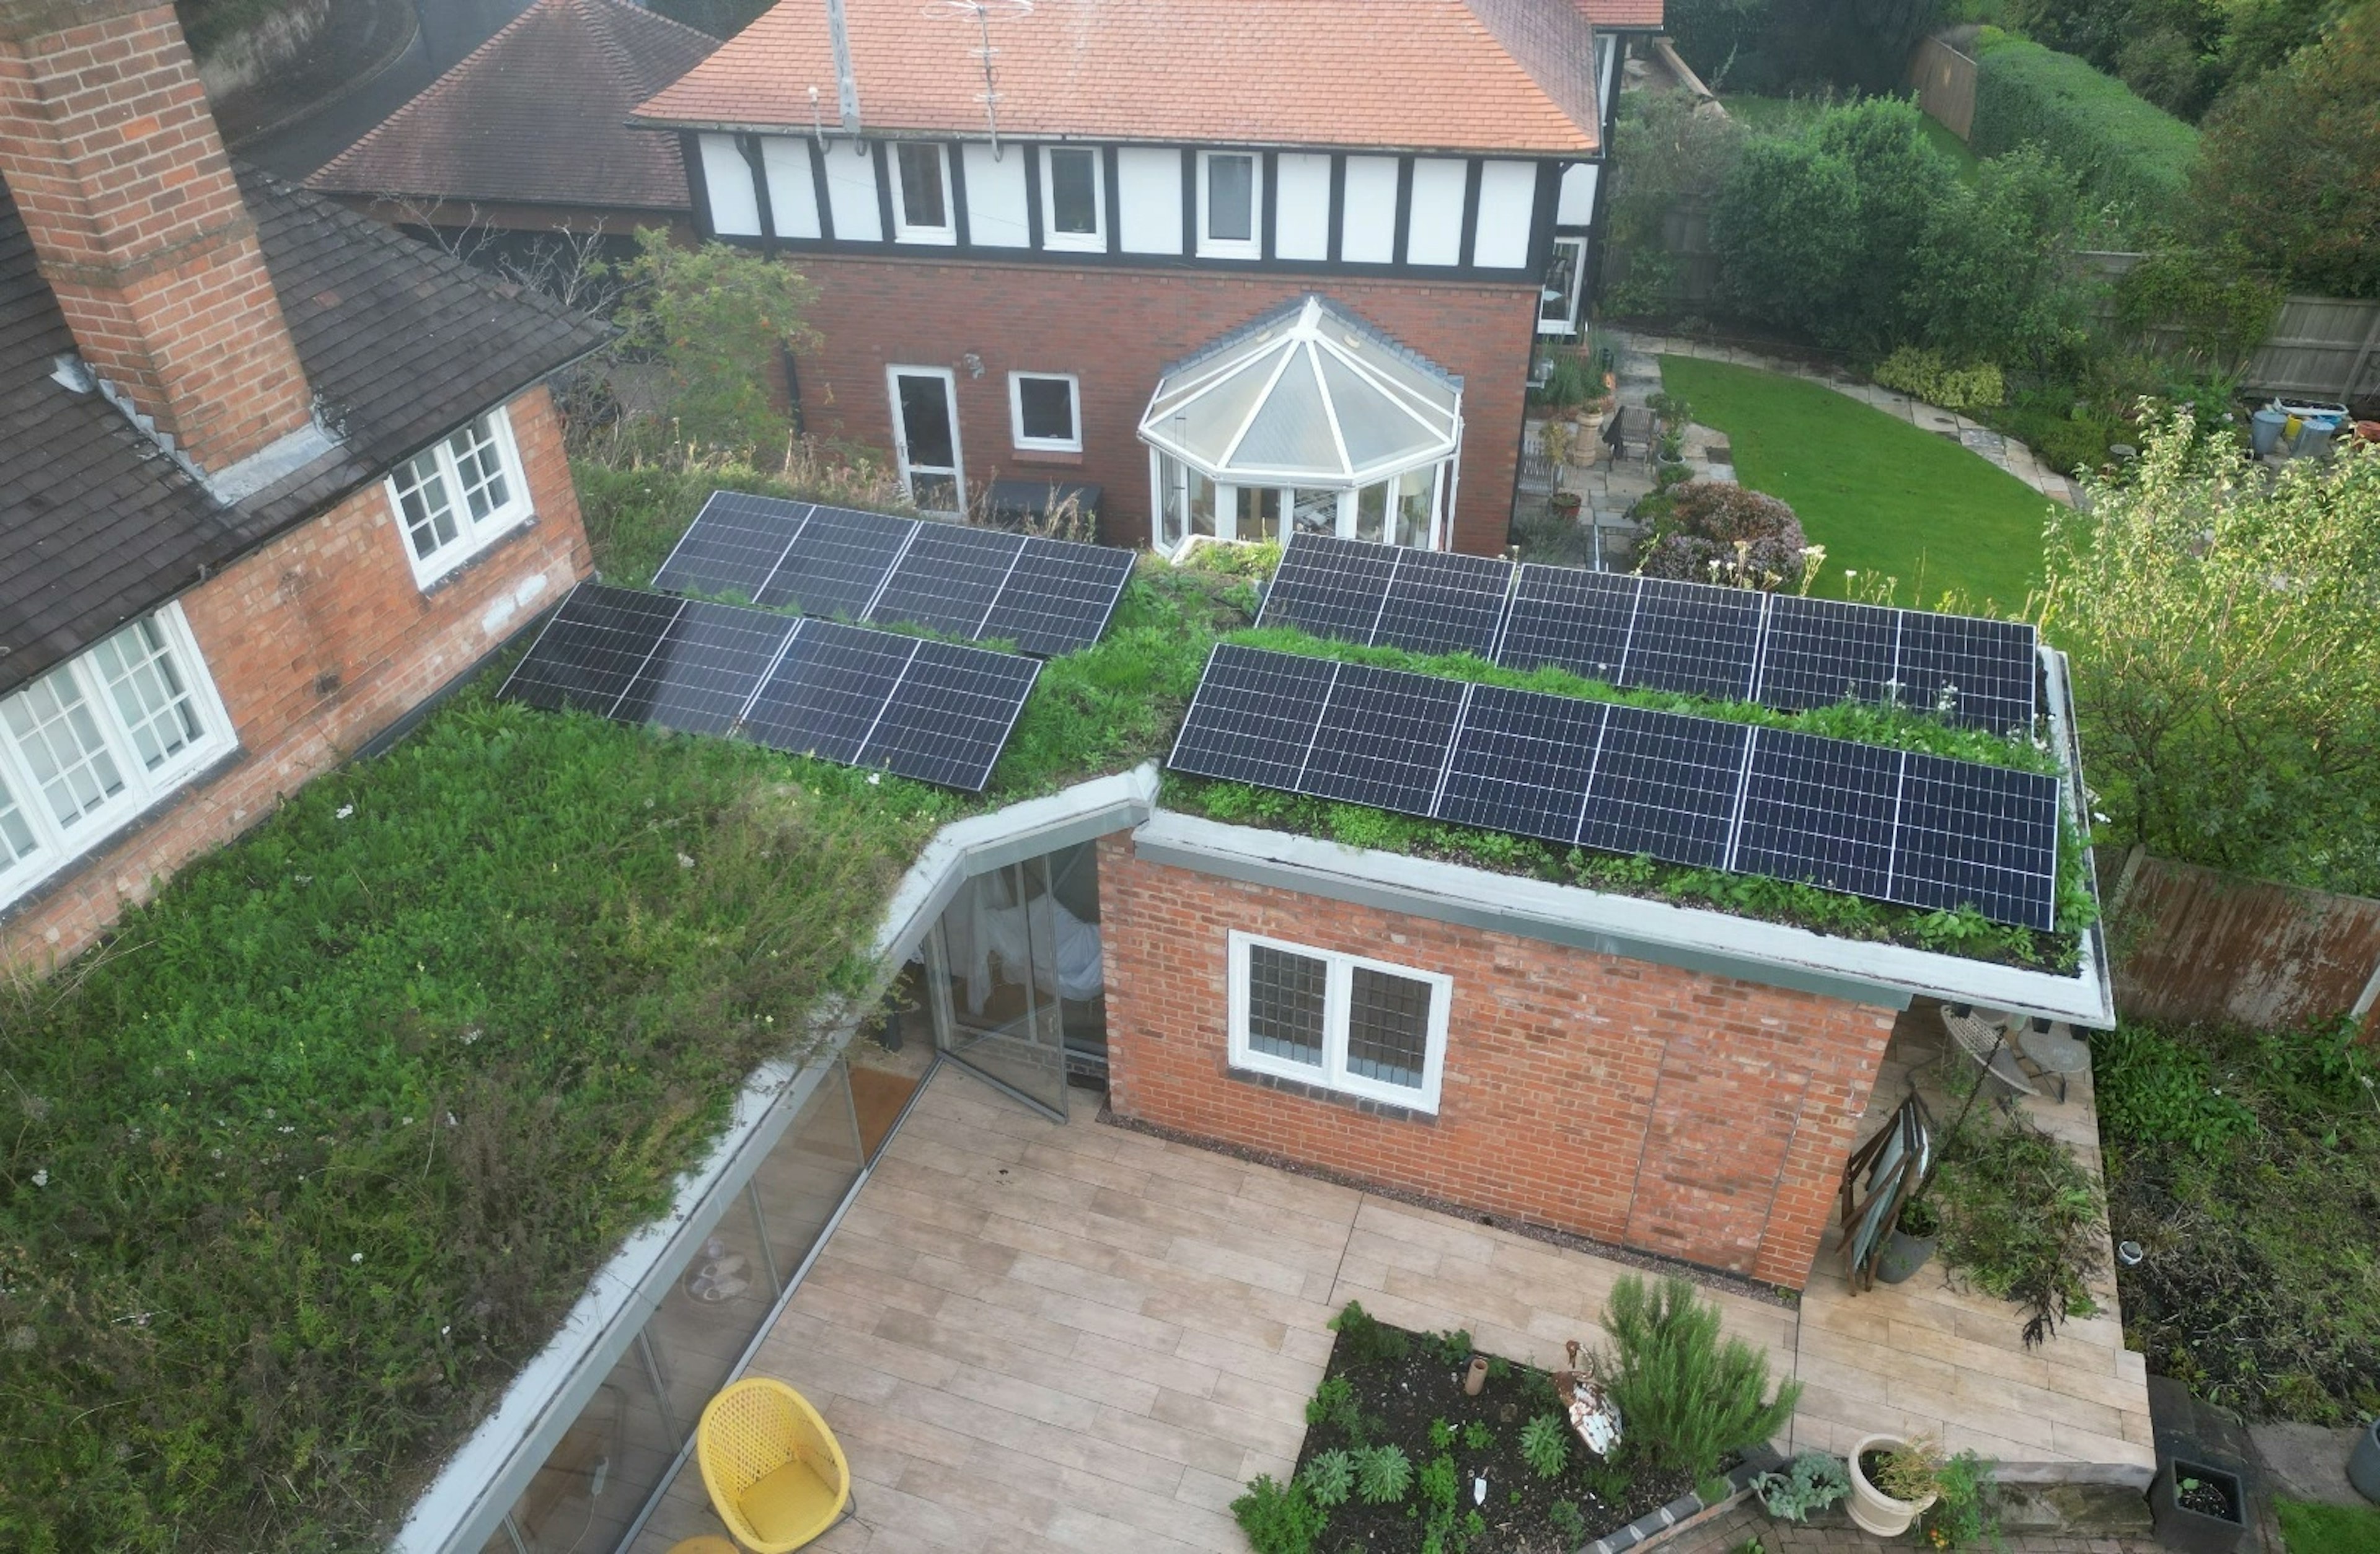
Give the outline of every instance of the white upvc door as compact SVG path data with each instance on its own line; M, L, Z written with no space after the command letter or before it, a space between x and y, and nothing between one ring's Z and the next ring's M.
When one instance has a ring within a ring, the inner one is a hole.
M965 505L954 373L948 368L895 366L886 369L898 467L907 494L920 511L938 514L963 515Z

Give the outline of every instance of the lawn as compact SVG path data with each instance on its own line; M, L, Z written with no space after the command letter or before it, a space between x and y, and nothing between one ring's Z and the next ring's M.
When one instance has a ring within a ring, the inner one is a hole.
M1694 358L1663 357L1664 389L1691 402L1696 421L1728 432L1739 478L1745 485L1778 496L1793 507L1810 541L1826 548L1828 563L1813 591L1829 597L1876 597L1888 578L1900 603L2013 614L2040 581L2047 498L1961 446L1808 380Z
M1730 115L1753 131L1783 136L1794 134L1828 104L1821 98L1726 94L1721 101ZM1929 115L1921 120L1925 139L1952 161L1961 180L1973 183L1981 166L1981 159L1955 133Z
M2380 1549L2380 1509L2325 1505L2282 1499L2276 1503L2288 1554L2368 1554Z

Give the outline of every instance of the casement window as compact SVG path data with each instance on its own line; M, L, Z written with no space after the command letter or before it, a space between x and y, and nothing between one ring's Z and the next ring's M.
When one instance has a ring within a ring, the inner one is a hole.
M1437 523L1447 464L1423 466L1357 489L1257 487L1217 483L1183 461L1151 449L1153 508L1158 516L1153 544L1169 555L1192 537L1245 541L1280 540L1297 533L1351 538L1421 549L1436 548L1441 539Z
M1261 203L1261 161L1252 152L1201 152L1198 161L1198 254L1203 257L1256 259L1262 256L1258 226Z
M1443 975L1232 931L1230 936L1230 1061L1232 1067L1303 1082L1428 1113L1438 1111L1451 992L1451 979Z
M1077 453L1082 451L1078 378L1069 374L1012 372L1009 376L1014 445L1019 450Z
M0 906L15 899L156 802L235 744L231 726L177 605L167 605L0 699Z
M1044 147L1042 152L1043 244L1046 249L1103 252L1107 249L1104 180L1101 153L1094 148Z
M426 588L531 516L532 507L506 412L501 407L480 417L396 467L387 480L390 501L398 516L408 556L419 586Z
M950 197L946 148L938 143L895 142L891 162L893 178L892 203L896 241L954 245L956 238Z

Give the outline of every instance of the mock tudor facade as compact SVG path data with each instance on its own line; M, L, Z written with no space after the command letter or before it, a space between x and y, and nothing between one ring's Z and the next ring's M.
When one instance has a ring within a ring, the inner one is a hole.
M278 798L368 744L498 648L589 568L547 375L603 342L602 328L540 299L506 295L468 267L227 160L171 7L83 0L0 6L0 966L38 972L79 952L163 877L268 814Z

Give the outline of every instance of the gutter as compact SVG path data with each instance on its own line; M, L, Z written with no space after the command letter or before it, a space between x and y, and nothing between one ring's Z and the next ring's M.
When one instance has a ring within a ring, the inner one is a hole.
M1140 824L1153 813L1159 778L1153 762L1131 771L1092 780L1047 796L953 822L935 833L888 902L870 947L879 969L867 992L829 1012L827 1027L807 1051L766 1062L747 1079L710 1154L683 1175L670 1209L635 1232L595 1274L546 1347L522 1367L487 1416L446 1462L388 1546L391 1554L479 1554L563 1437L660 1306L682 1268L710 1233L795 1120L899 969L927 936L965 880L1010 864Z

